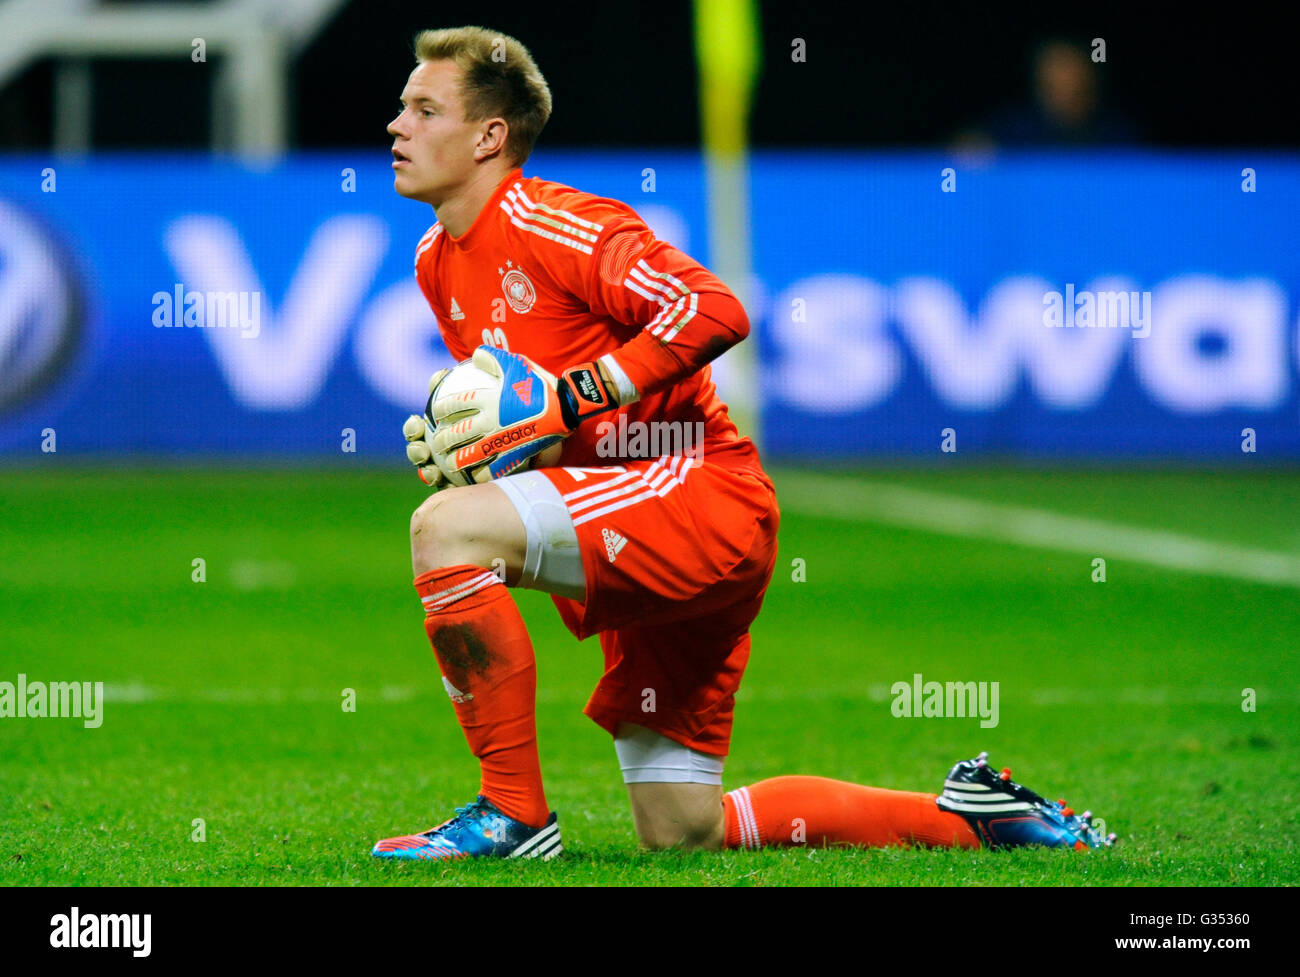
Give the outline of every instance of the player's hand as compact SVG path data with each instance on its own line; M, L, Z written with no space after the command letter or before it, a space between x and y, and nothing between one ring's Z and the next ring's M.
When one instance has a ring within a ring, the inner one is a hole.
M617 406L593 362L565 371L560 380L526 357L490 346L479 346L473 353L472 362L482 371L500 380L496 404L480 404L460 398L435 399L428 410L435 424L455 413L459 420L435 432L431 444L434 453L450 457L455 468L470 467L492 458L490 469L496 479L566 437L586 418Z
M403 426L403 433L407 443L406 451L408 459L416 468L418 475L424 483L432 488L435 492L449 485L443 472L433 460L430 433L431 429L425 417L413 414L408 417ZM451 370L444 369L435 373L431 378L429 384L430 394L437 385Z

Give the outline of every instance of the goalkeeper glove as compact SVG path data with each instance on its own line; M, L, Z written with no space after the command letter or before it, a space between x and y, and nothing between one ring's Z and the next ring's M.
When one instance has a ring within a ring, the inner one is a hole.
M491 478L501 478L568 435L589 417L619 406L601 378L596 362L588 362L564 371L558 379L525 356L489 346L479 346L473 353L472 361L476 367L499 380L496 404L474 404L473 400L432 398L427 413L436 425L442 418L478 406L476 416L436 431L431 442L433 456L446 456L450 468L460 470L489 462Z
M425 418L411 414L403 424L403 433L407 441L406 453L422 481L436 492L448 485L445 475L433 459L432 448L430 441L431 428ZM430 394L451 370L443 369L432 375L429 385Z

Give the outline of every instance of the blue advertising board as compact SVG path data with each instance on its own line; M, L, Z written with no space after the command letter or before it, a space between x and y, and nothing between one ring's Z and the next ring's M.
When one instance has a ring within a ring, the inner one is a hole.
M1300 460L1300 250L1292 241L1300 216L1300 159L1260 155L1021 155L965 161L930 153L842 154L758 154L751 166L753 279L749 287L758 369L747 379L725 355L715 368L722 392L761 404L765 454L789 458L882 459L935 454L948 436L964 455L1234 460L1250 428L1259 457ZM38 455L45 431L57 432L59 454L337 455L348 431L358 456L401 456L401 420L423 404L428 375L451 361L411 272L415 244L434 218L429 208L397 196L382 153L299 155L263 169L194 156L100 156L77 162L18 156L0 160L0 458ZM524 171L626 201L664 238L709 264L704 168L697 154L538 152Z

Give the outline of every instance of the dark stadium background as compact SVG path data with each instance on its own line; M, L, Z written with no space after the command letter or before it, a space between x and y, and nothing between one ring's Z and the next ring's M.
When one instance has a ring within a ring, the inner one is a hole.
M1194 14L1170 5L808 4L767 0L760 4L765 67L753 111L753 139L757 146L874 146L941 145L969 124L1026 94L1033 47L1045 38L1108 39L1107 98L1136 118L1146 143L1160 147L1300 146L1300 87L1294 84L1294 40L1274 10L1198 9ZM411 37L425 27L480 23L525 39L547 76L557 101L544 140L556 147L696 146L700 143L690 4L647 2L553 4L522 2L428 4L366 0L346 5L299 59L293 80L294 145L305 147L350 147L387 142L382 128L408 70ZM94 144L107 148L206 146L210 105L205 76L157 59L96 59ZM36 64L0 95L0 147L49 146L51 65ZM803 36L812 54L804 65L790 62L790 42Z

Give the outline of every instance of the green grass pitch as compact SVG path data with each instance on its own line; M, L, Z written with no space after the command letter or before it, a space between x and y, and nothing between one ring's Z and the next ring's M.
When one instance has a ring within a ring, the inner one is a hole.
M723 884L727 885L1296 884L1300 755L1300 591L1112 557L1104 583L1093 583L1090 555L818 514L815 498L783 509L778 567L755 632L724 783L729 789L775 775L806 772L886 787L937 791L948 766L983 749L1032 788L1103 816L1122 841L1110 852L797 849L715 853L640 853L610 739L579 711L602 669L597 641L574 642L544 595L516 591L539 655L539 739L550 804L560 812L566 854L552 863L387 864L368 856L375 839L430 827L473 796L478 777L429 651L410 577L406 524L422 489L406 471L71 471L0 471L0 680L104 681L109 695L98 730L73 719L0 719L0 885ZM906 486L1300 556L1300 475L1294 472L1023 471L986 468L825 474L841 483ZM978 719L894 718L889 687L920 672L927 680L1000 682L999 725L981 730ZM778 491L805 476L778 469ZM342 710L343 689L356 690L356 712ZM194 559L205 560L206 582L192 581ZM1255 689L1256 711L1242 711L1245 688ZM202 818L207 840L191 840Z

